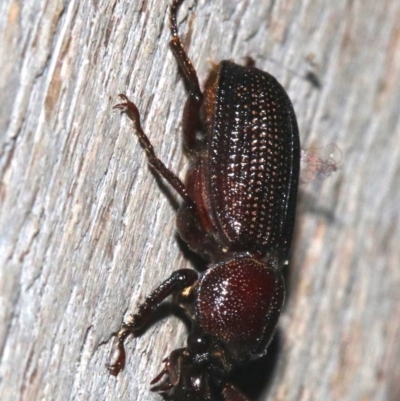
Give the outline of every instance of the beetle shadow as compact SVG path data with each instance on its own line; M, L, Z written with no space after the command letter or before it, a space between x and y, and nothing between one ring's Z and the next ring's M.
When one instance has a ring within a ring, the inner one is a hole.
M317 205L317 196L311 194L304 191L299 191L298 200L298 204L297 216L301 215L306 213L320 216L327 220L327 222L332 223L335 218L334 214L330 208L325 208Z
M314 188L312 191L308 191L300 187L298 193L297 205L296 216L296 220L298 220L300 215L306 214L312 214L323 218L330 224L337 223L336 215L332 207L323 207L318 205L318 195L319 191L318 187ZM295 234L294 237L295 240Z
M302 228L300 223L304 215L313 215L324 220L327 225L340 224L340 221L338 221L337 216L332 208L319 206L318 199L318 187L313 190L312 192L308 191L300 186L298 193L295 224L294 228L290 254L289 265L283 266L282 272L285 284L285 303L282 309L285 309L294 287L293 287L300 269L301 268L296 261L296 250L299 250L300 238L302 234ZM290 267L294 267L293 271Z
M280 331L278 329L269 346L267 354L262 357L242 366L236 367L230 376L231 382L240 389L240 391L254 401L259 400L261 396L267 392L272 382L276 370L278 358L282 345L282 339Z

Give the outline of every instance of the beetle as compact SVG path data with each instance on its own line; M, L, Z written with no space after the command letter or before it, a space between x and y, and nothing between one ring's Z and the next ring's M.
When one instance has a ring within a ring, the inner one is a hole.
M128 335L138 333L154 311L170 295L175 303L181 306L191 321L191 327L186 346L173 351L164 361L164 367L151 383L160 394L179 401L248 400L228 379L232 369L264 355L273 336L284 301L285 294L282 266L287 263L293 231L299 174L300 152L298 128L292 104L284 89L273 76L254 67L251 60L243 67L231 61L223 61L213 66L202 92L196 72L182 45L177 26L177 11L183 0L173 0L170 10L171 46L189 92L184 114L184 145L191 163L184 183L157 158L154 149L142 128L138 108L126 95L120 95L122 102L114 106L132 120L136 134L146 153L149 165L174 188L182 199L177 215L177 232L191 249L208 261L207 269L200 275L192 269L178 270L156 288L138 307L137 312L125 320L115 338L108 368L111 374L118 375L125 365L124 342Z

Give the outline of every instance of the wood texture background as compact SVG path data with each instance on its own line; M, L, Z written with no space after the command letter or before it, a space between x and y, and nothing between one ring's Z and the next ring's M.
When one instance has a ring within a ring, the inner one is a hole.
M161 359L185 342L185 327L175 316L157 321L141 337L127 342L128 359L126 370L115 380L104 368L110 348L110 333L117 329L125 312L133 311L137 302L175 269L190 266L176 241L173 204L161 191L127 119L112 111L119 92L127 93L141 109L144 128L164 162L182 177L187 164L181 150L180 131L185 92L169 47L168 0L3 0L0 4L0 162L1 176L0 199L0 392L2 401L63 400L161 400L159 396L149 392L149 382L162 367ZM303 147L336 143L344 155L336 175L301 186L296 232L290 269L287 273L288 298L276 338L267 357L237 376L254 400L295 401L400 401L400 378L400 2L396 0L198 0L187 0L179 15L182 34L203 83L211 60L232 59L239 63L248 55L255 59L258 67L272 73L286 88L296 109ZM311 72L321 81L318 89L307 77Z

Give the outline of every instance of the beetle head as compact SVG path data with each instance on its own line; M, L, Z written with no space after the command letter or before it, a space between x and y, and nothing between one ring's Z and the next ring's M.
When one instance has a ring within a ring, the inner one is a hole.
M156 386L152 390L157 391L168 399L199 401L209 401L219 399L217 394L221 394L224 379L231 368L224 357L224 351L215 343L211 337L196 329L189 335L186 348L178 349L173 351L168 358L164 359L165 364L164 368L151 383Z

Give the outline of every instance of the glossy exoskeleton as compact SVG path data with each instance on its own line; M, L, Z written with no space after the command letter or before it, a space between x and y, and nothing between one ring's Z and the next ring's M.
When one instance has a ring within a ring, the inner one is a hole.
M123 101L114 107L129 115L150 164L180 195L182 202L177 217L177 226L180 235L190 248L209 261L207 270L200 276L193 270L185 269L174 272L167 280L157 287L123 324L116 338L108 370L116 376L125 365L124 341L128 335L137 333L160 303L168 296L173 295L173 300L183 307L192 324L186 347L174 351L164 361L164 368L152 382L157 392L179 401L216 400L239 401L248 399L229 380L229 375L234 367L264 355L274 333L284 300L284 284L281 268L287 262L293 230L298 182L300 153L297 123L291 102L283 88L272 76L249 65L240 66L230 61L224 61L214 66L202 92L193 66L184 49L178 34L176 18L177 10L183 0L174 0L171 7L171 46L189 90L189 97L185 109L184 142L191 164L184 183L157 158L151 144L142 129L138 109L125 95L120 95Z

